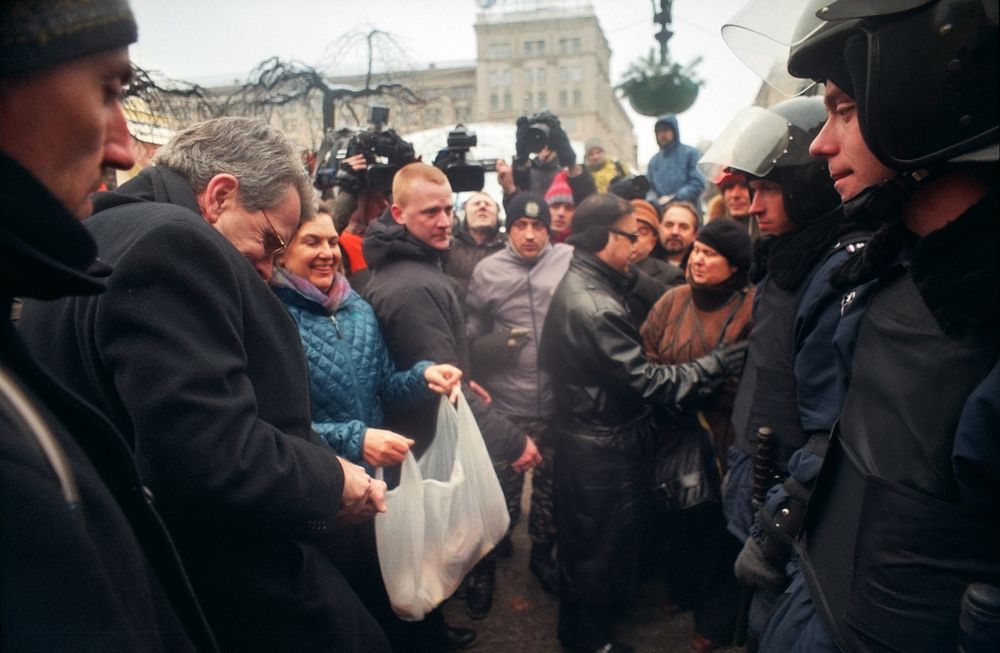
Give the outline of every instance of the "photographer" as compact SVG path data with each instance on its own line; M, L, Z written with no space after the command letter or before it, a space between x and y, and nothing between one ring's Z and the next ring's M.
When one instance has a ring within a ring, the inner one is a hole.
M387 210L392 178L401 167L416 160L412 144L404 140L392 129L383 129L389 118L389 109L373 105L368 112L369 130L359 131L347 128L336 131L328 131L321 147L313 183L325 200L334 194L330 207L336 229L340 233L345 273L355 290L362 289L370 273L361 248L362 237L370 222Z
M503 189L505 207L517 192L531 192L544 195L560 170L566 170L575 205L597 191L593 177L584 167L577 163L577 158L568 138L557 117L549 112L542 112L530 116L522 116L517 120L516 143L516 153L511 166L503 161L497 161L496 168L499 183Z

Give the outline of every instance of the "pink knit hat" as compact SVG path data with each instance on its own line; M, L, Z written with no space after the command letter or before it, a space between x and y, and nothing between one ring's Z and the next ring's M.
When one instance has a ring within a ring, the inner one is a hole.
M568 177L566 171L559 171L555 176L549 188L545 194L544 199L549 206L562 203L563 204L575 205L571 189L568 183Z

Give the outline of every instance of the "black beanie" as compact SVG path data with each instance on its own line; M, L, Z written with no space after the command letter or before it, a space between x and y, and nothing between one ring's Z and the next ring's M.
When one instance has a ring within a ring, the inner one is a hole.
M709 222L697 232L696 240L703 243L720 253L732 265L743 271L749 270L751 260L751 240L747 232L747 227L730 218L718 218Z
M572 235L566 240L567 243L583 249L595 252L601 250L606 246L608 239L608 229L612 227L623 217L633 212L635 207L630 203L617 195L607 193L596 193L590 195L576 207L573 218L571 228Z
M76 0L69 2L62 0L1 0L0 5L0 77L36 71L89 55L125 47L137 40L137 26L127 0Z
M548 205L542 196L534 193L523 192L516 195L510 202L506 208L506 217L505 222L509 229L516 220L525 217L539 220L549 229L551 225L551 215Z

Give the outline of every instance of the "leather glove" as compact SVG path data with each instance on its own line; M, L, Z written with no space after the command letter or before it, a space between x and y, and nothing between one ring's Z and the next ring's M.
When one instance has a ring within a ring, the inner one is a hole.
M550 129L549 138L549 146L556 154L561 165L565 167L573 167L576 163L576 155L571 145L567 135L557 121Z
M523 165L528 159L527 131L530 123L525 115L517 119L516 126L515 156L514 163Z
M747 539L743 548L735 561L734 570L736 578L743 583L751 587L764 589L774 594L780 594L784 589L788 581L783 565L779 565L763 553L756 539L752 535Z
M471 344L470 350L474 371L479 372L504 367L514 362L521 348L527 344L529 333L527 329L516 329L504 330L494 332L474 339Z
M716 347L710 355L716 357L721 368L723 377L736 377L741 374L745 361L748 345L748 341L742 341L737 343L725 344Z

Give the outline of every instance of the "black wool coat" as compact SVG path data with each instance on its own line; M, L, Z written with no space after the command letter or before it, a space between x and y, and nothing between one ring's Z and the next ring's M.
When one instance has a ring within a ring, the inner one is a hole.
M470 368L464 314L458 295L458 282L442 272L441 254L412 237L387 212L368 227L363 245L365 258L374 273L362 293L374 309L388 349L398 368L405 370L421 360L453 364L465 371ZM515 461L525 448L525 434L472 393L465 393L493 460ZM439 402L427 402L415 410L400 411L386 405L387 427L416 440L415 451L420 454L433 439Z
M149 168L120 189L97 198L95 215L84 223L97 242L101 258L115 268L101 296L26 304L19 327L33 352L56 374L106 413L131 442L142 474L157 498L207 616L223 648L241 650L386 650L385 638L337 569L332 551L338 537L334 525L343 488L343 470L333 451L311 430L307 365L296 327L282 305L248 261L198 213L194 195L183 178L166 168Z
M217 650L166 529L144 489L127 445L111 424L74 394L59 385L29 355L10 320L0 320L0 630L0 647L5 651L97 650L208 651ZM0 223L0 305L9 310L13 296L51 299L68 295L101 293L103 280L88 271L96 255L95 243L75 218L24 169L0 152L0 196L4 201Z

